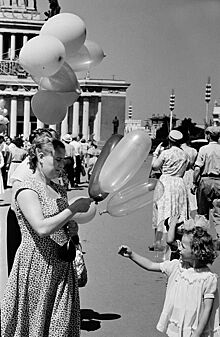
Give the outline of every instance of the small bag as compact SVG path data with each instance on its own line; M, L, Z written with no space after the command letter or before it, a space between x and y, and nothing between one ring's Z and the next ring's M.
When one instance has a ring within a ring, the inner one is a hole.
M76 246L76 250L75 265L76 270L78 279L78 287L83 287L87 284L88 278L87 274L87 270L84 259L82 249L82 247L80 243L77 245Z
M58 254L59 258L63 261L68 262L74 261L74 260L76 256L76 247L72 239L69 239L67 243L66 243L62 246L60 246L58 250Z

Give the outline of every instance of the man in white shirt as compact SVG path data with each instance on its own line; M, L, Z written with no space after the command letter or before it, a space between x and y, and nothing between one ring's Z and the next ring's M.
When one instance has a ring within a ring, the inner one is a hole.
M69 143L74 147L75 161L75 175L74 173L75 179L75 186L76 186L82 182L80 182L81 170L81 156L82 152L81 148L81 144L78 140L78 136L76 135L72 135L72 141Z

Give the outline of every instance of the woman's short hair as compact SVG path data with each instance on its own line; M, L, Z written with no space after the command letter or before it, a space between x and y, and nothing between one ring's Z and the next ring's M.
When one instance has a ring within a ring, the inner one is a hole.
M207 230L201 227L197 226L189 230L184 230L184 235L189 235L191 236L191 240L190 242L192 251L194 254L196 259L204 265L211 264L212 264L217 256L217 255L212 237L207 231Z
M55 138L54 138L49 134L46 132L42 132L44 133L40 134L36 137L34 139L31 146L28 151L29 157L29 165L31 169L35 172L37 166L38 160L38 153L41 152L45 154L45 155L49 154L53 154L56 149L59 148L65 149L65 145L59 140Z

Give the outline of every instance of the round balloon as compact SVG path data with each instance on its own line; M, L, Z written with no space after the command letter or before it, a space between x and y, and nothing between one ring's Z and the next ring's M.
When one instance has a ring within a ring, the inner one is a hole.
M101 62L105 56L103 51L98 44L92 41L88 40L86 40L84 44L79 50L79 51L74 54L70 57L66 57L68 58L66 60L73 70L77 72L88 70L95 66Z
M57 72L61 67L64 62L66 56L65 51L64 45L56 37L47 35L37 36L29 40L21 49L19 56L19 62L22 67L33 76L50 76Z
M56 73L51 76L47 77L40 77L32 76L33 80L39 85L40 89L45 89L50 91L69 92L75 92L80 93L80 85L74 71L72 69L66 62L64 62L60 69Z
M111 152L118 143L122 138L123 136L119 134L114 134L107 140L101 151L93 169L92 174L90 178L88 189L89 196L95 201L98 202L103 200L109 195L100 188L99 179L100 172L104 163Z
M157 194L157 199L161 198L163 194L164 188L162 183L158 181L150 181L146 182L142 182L138 184L128 187L116 193L108 200L107 205L107 209L102 213L108 213L113 216L118 217L127 215L144 207L153 202L153 196L151 192L155 190L156 186L161 186L157 188L160 189L160 194L161 195ZM155 197L154 200L155 202Z
M89 210L86 212L79 213L79 212L75 214L72 218L75 221L79 224L82 224L90 222L95 216L96 215L97 207L95 203L93 201L90 205ZM80 198L84 198L83 196L79 196L71 199L69 203L73 203L75 201Z
M73 92L56 92L57 94L61 96L62 100L65 102L66 106L70 106L71 105L76 101L77 101L78 97L79 97L79 93Z
M65 103L60 95L56 93L51 91L41 90L36 93L33 97L31 101L31 105L33 110L33 112L38 119L43 123L51 125L59 123L65 118L67 111L67 107Z
M86 27L84 21L78 16L74 14L70 13L60 13L50 18L45 22L40 31L40 35L50 35L55 37L61 41L65 47L67 57L69 57L76 52L77 52L84 42L86 37Z
M142 166L145 159L146 159L151 148L151 139L149 136L147 131L140 129L129 132L113 150L109 155L104 164L101 170L99 177L99 181L102 191L109 192L114 192L118 190L130 180Z

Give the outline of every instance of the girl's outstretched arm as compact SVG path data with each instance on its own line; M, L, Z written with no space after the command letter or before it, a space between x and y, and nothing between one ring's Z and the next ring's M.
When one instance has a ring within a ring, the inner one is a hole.
M151 271L154 271L161 272L160 265L160 263L157 263L152 261L147 258L140 255L139 255L131 250L129 246L124 245L120 247L119 246L118 254L119 254L125 257L129 258L138 265L144 269Z
M192 337L200 337L202 334L209 319L213 304L214 300L215 299L209 298L205 299L204 300L204 307L202 315L201 315L197 329L193 332Z

